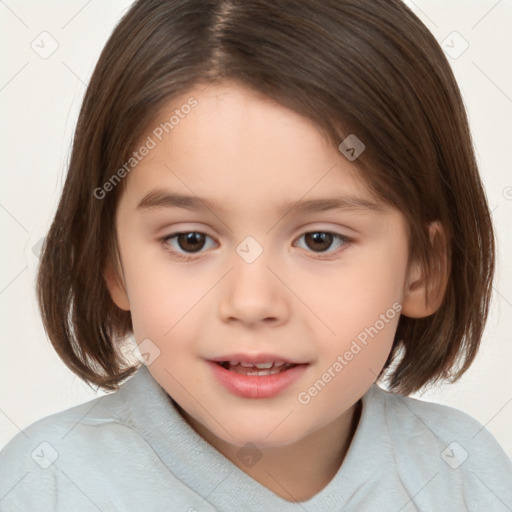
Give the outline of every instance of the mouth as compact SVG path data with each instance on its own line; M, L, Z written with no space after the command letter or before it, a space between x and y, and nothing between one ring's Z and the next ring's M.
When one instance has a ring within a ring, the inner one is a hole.
M245 362L235 361L224 361L216 363L226 370L249 376L264 376L278 374L298 365L293 363L276 362L272 361L254 364Z
M228 391L237 396L245 398L271 398L279 394L302 376L309 363L294 362L275 356L268 355L250 356L237 356L225 357L207 361L211 368L215 379Z

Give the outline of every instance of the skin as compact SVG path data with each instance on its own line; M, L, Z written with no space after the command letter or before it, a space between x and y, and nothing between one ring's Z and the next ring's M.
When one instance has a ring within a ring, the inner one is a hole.
M298 394L308 390L366 328L372 325L395 304L402 304L402 314L419 317L433 312L424 302L424 277L418 267L408 260L406 220L399 211L379 201L374 208L362 206L312 213L291 214L280 208L282 203L349 195L375 203L354 164L328 143L309 120L263 96L231 83L197 87L166 106L155 119L155 128L193 95L199 103L128 175L118 206L116 221L121 268L118 273L110 263L104 273L112 298L121 309L130 310L137 344L149 338L161 353L148 367L153 377L177 403L184 418L208 442L254 479L288 501L304 501L320 491L337 472L349 447L360 412L360 400L377 378L390 352L399 316L390 319L372 340L306 405L298 400ZM234 396L215 380L206 359L239 352L248 354L271 353L309 364L302 376L278 395L267 399L251 399ZM195 211L173 207L138 208L142 199L157 188L217 202L218 210ZM247 263L235 250L248 235L254 238L264 251L253 263ZM208 235L197 253L176 239L163 239L178 232L199 232ZM250 441L262 457L253 467L247 467L236 457L241 447ZM336 233L349 240L334 238L319 248L305 233ZM178 253L190 257L189 262L179 258Z

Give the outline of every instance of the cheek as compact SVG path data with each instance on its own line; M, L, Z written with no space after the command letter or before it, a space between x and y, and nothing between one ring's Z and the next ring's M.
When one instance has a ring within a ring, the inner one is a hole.
M407 260L407 253L403 246L383 244L371 252L362 251L358 254L354 254L354 263L347 266L347 271L342 271L332 276L328 287L329 293L321 298L314 306L323 314L322 318L331 332L321 338L319 350L319 364L316 370L316 377L322 381L328 380L334 383L324 397L341 392L356 395L360 388L368 386L377 378L389 355L400 316Z
M398 319L397 309L402 301L408 253L385 246L372 251L355 251L347 265L329 274L323 284L323 293L310 294L311 308L322 320L331 333L332 339L339 339L343 344L348 339L356 338L361 332L377 323L383 335L388 336L397 323ZM383 314L386 321L384 328L380 319ZM305 287L302 292L307 293Z
M327 407L331 412L332 418L355 402L377 379L387 360L393 344L394 336L400 315L401 306L398 301L385 307L372 307L376 314L370 314L366 304L351 315L340 315L336 328L338 335L331 338L324 338L318 346L318 359L310 379L308 388L304 388L303 395L298 396L300 404L315 402L317 407Z
M123 265L135 337L137 341L144 338L166 338L174 331L176 326L194 309L194 305L198 304L208 290L208 283L204 280L191 278L190 274L182 271L179 265L169 263L166 252L157 245L149 247L139 247L127 244L124 253Z

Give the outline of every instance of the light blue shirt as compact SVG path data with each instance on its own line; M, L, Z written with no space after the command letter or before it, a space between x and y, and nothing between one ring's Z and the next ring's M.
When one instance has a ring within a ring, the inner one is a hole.
M445 512L510 512L512 508L512 464L495 440L480 424L465 414L454 409L386 392L374 385L363 398L361 418L347 455L338 472L325 488L309 500L299 503L288 502L253 480L205 441L183 420L170 398L143 365L118 391L39 420L15 436L0 453L0 511L119 511L156 512L161 511L204 512L208 511L307 512L355 511L360 512Z

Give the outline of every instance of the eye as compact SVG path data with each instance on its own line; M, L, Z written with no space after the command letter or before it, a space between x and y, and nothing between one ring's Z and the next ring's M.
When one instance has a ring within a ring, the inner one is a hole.
M346 245L351 241L348 238L336 233L319 231L304 233L298 240L304 239L306 247L301 247L319 253L325 253L336 241L334 250L328 252L332 253Z
M211 237L205 233L191 231L193 232L180 232L169 235L161 239L166 249L173 253L177 257L185 260L190 259L195 253L199 253L204 249L208 249L214 247L215 243ZM296 245L307 250L320 254L329 254L336 253L352 241L348 238L334 232L315 231L304 233L298 240L304 239L305 247L296 241ZM207 243L209 239L211 243L209 247ZM334 246L334 250L327 250Z
M205 247L207 239L214 240L204 233L198 232L182 232L170 235L162 239L162 241L166 247L170 248L171 251L176 253L178 256L197 253Z

